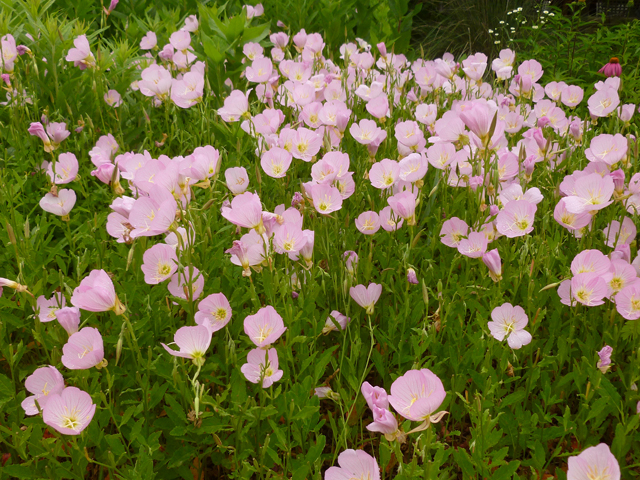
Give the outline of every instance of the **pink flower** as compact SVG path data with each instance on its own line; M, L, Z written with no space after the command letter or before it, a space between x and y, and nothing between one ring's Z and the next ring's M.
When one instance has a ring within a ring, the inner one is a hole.
M253 383L261 383L263 388L268 388L275 382L281 379L283 375L283 371L278 369L279 365L278 361L277 352L275 348L267 350L260 348L255 348L248 353L247 358L247 363L242 366L241 370L247 380Z
M416 201L417 200L415 194L410 191L406 190L392 196L387 199L388 204L396 214L406 220L408 225L415 225L416 223L415 215Z
M331 314L327 318L324 326L322 332L326 334L332 331L340 329L340 330L344 330L350 321L350 318L335 310L330 313ZM338 325L336 328L336 324Z
M148 197L139 197L135 202L129 215L129 222L134 228L130 234L131 238L135 238L141 236L153 236L165 233L168 231L175 219L177 205L175 199L167 190L157 184L156 186L159 192L162 191L163 197L158 197L158 202Z
M613 348L607 345L601 349L598 353L599 359L597 363L597 368L601 370L602 373L606 373L611 367L611 356Z
M81 35L74 39L74 44L75 48L70 49L66 57L66 61L74 62L74 66L79 67L81 71L87 68L95 66L95 58L90 49L89 43L85 35Z
M47 300L43 294L37 298L37 307L36 307L38 318L43 323L49 322L55 320L56 316L56 311L66 305L65 297L59 292L54 292L51 298Z
M367 145L375 141L379 136L383 130L379 128L375 121L366 119L362 119L359 123L353 123L350 128L350 132L354 139L360 144ZM386 131L385 136L386 138Z
M148 97L154 97L159 102L163 101L169 97L172 84L172 77L170 72L162 66L157 64L153 64L141 72L141 79L138 83L140 93Z
M44 423L52 427L59 432L66 435L79 435L90 423L94 415L96 407L89 394L75 387L67 387L59 394L51 394L43 410L43 419Z
M226 185L231 191L235 195L245 192L249 184L249 180L247 172L244 167L234 167L232 168L228 168L225 172Z
M624 287L615 297L617 311L621 316L627 320L637 320L640 316L640 284L637 283Z
M58 184L66 184L76 179L78 173L79 165L76 156L72 153L61 153L58 157L58 161L49 163L47 170L47 174L53 183Z
M327 215L342 208L342 197L338 188L325 184L318 184L313 186L309 189L309 193L312 199L316 211L321 214Z
M610 166L615 164L624 158L627 153L627 138L618 133L614 135L602 134L592 138L589 148L585 150L585 155L591 162L602 162Z
M608 288L604 279L596 273L590 272L576 274L571 280L570 288L572 297L579 302L587 306L595 306L604 304L603 300L608 294Z
M293 157L302 160L309 163L319 151L322 146L322 137L312 130L300 126L297 130L292 140L292 147L291 152Z
M389 107L389 101L386 95L382 94L370 100L366 105L366 109L372 116L376 118L381 119L389 115L390 112Z
M247 67L245 74L248 81L255 83L263 83L267 82L270 78L272 74L273 70L273 65L270 59L266 57L256 58L250 67Z
M225 122L234 122L238 121L242 118L250 115L248 112L249 108L248 99L248 94L239 90L235 90L225 99L223 108L218 109L218 113Z
M476 81L481 80L485 70L486 70L488 60L487 56L482 53L477 53L466 58L462 63L464 73L472 80Z
M90 274L82 280L79 286L75 289L71 298L71 304L84 310L95 312L102 312L114 310L117 316L125 312L125 307L120 302L117 296L111 279L107 273L103 270L92 270Z
M63 307L55 312L55 317L61 325L70 336L77 332L80 322L80 311L78 307Z
M197 71L192 71L185 73L179 81L175 79L172 81L171 92L171 99L178 107L186 109L191 107L202 101L204 93L204 75Z
M502 278L502 270L501 259L499 254L498 249L494 249L483 254L482 259L483 263L488 267L489 271L490 278L495 282L499 282Z
M360 232L366 235L373 235L379 230L380 226L380 222L379 217L377 213L372 211L364 212L357 217L355 221L356 226Z
M111 89L104 95L104 99L107 104L112 107L116 108L122 105L122 99L121 95L115 90Z
M531 232L533 228L534 219L537 208L535 205L525 200L510 201L498 214L496 221L496 227L499 233L508 237L512 238L525 235Z
M584 91L581 87L577 86L570 85L562 91L561 97L561 101L564 105L572 108L578 105L583 99L584 95Z
M437 423L445 412L441 412L437 415L433 415L445 399L446 393L441 380L429 369L410 370L393 382L388 399L392 407L403 417L409 420L430 423Z
M39 202L40 207L47 212L63 217L63 220L67 218L76 201L76 195L74 191L70 189L63 189L58 191L57 197L51 193L47 193Z
M606 64L597 72L603 74L607 77L620 77L622 72L621 66L617 57L612 57L607 64Z
M493 337L502 342L507 337L507 342L512 349L518 349L530 343L532 339L531 334L524 329L528 323L528 318L521 306L513 306L509 303L505 303L499 307L494 308L491 314L492 321L488 322L489 329Z
M54 395L60 394L64 388L64 378L56 368L52 366L37 368L25 381L25 387L32 395L26 398L21 404L27 416L36 415L44 408L48 400Z
M248 315L244 321L244 331L250 338L253 343L258 347L265 348L278 340L287 329L284 325L282 318L273 307L269 305L260 309L253 315Z
M261 166L266 174L273 178L281 178L285 176L292 162L292 157L291 153L284 149L278 147L274 147L262 154L261 161Z
M618 92L612 88L603 88L592 95L588 100L588 106L590 114L595 117L605 117L612 113L617 108L620 103Z
M374 164L370 169L369 176L371 183L375 188L384 189L392 187L399 178L400 170L400 166L397 161L386 159L383 160Z
M380 224L384 230L389 231L387 232L395 231L401 227L404 221L404 220L395 213L390 206L386 206L388 207L383 208L379 213Z
M479 258L483 256L486 251L488 243L486 235L481 232L470 232L467 238L461 239L457 247L458 250L461 254L471 258Z
M181 272L176 272L172 277L167 287L170 293L176 297L191 301L197 299L201 294L204 287L204 278L196 267L188 266ZM192 287L189 289L189 283Z
M28 130L30 135L39 137L43 141L44 147L45 152L51 152L56 148L52 144L50 139L45 130L43 126L40 122L32 122Z
M571 271L573 275L590 272L600 276L607 274L609 272L611 265L609 258L601 252L592 248L591 250L584 250L575 256L571 264Z
M324 480L331 480L366 479L369 480L380 480L380 470L377 462L375 458L371 456L363 450L357 450L349 449L340 453L338 457L338 463L341 467L330 467L325 473Z
M166 244L156 244L145 251L141 268L145 276L145 283L152 285L158 284L166 280L176 272L178 260L175 250L170 246Z
M393 438L393 436L398 430L398 423L395 417L388 409L379 407L374 405L371 409L373 414L373 422L365 427L370 431L385 434L385 439Z
M605 244L614 249L617 245L630 244L635 239L637 232L635 224L629 217L625 217L621 225L617 220L613 220L603 231L606 238Z
M198 310L195 315L195 321L198 325L202 325L208 328L211 334L225 327L231 319L232 311L231 307L225 295L221 293L216 293L208 296L199 303Z
M278 253L286 253L297 257L298 252L303 248L307 240L300 226L293 223L285 223L275 232L273 243Z
M374 283L370 283L367 288L361 284L350 288L350 295L353 300L366 310L367 315L372 315L374 312L374 307L382 292L382 285Z
M157 43L157 39L156 34L152 31L148 31L147 33L142 39L140 43L140 49L145 50L150 50L156 47Z
M245 241L243 240L239 241L235 240L231 249L225 250L225 253L230 253L232 263L243 267L243 276L251 276L251 266L260 265L264 259L265 252L263 243ZM249 233L253 233L260 239L261 239L255 231L254 229ZM247 237L250 234L247 234L241 238Z
M221 213L224 218L234 224L245 228L254 229L260 234L264 232L262 216L262 205L259 196L254 193L246 192L235 197L231 203L231 207L222 207Z
M606 444L602 443L596 446L588 448L578 455L570 457L568 460L567 480L594 480L598 479L607 480L620 480L621 476L619 465L615 457Z
M384 388L375 386L375 387L365 381L361 387L361 391L370 409L376 406L380 408L388 409L389 405L388 397L387 393Z
M83 369L87 369L101 365L104 359L104 350L102 337L98 329L90 327L84 327L79 331L71 335L66 343L63 347L63 355L61 360L64 366L72 370Z
M412 268L408 268L407 271L407 279L408 283L413 284L419 284L418 280L417 275L414 269Z
M575 194L565 197L565 202L566 208L569 212L579 214L585 212L594 212L604 208L612 203L611 198L615 188L614 182L610 176L603 177L597 173L593 173L588 175L582 176L576 179L573 189Z
M464 221L456 217L452 217L452 218L444 222L440 232L440 235L442 243L453 248L458 248L459 245L462 239L467 236L469 227Z
M399 176L401 180L408 182L416 182L424 177L428 169L428 165L429 163L423 154L413 153L399 161L400 171Z
M566 197L560 199L554 210L554 219L561 225L571 231L579 230L587 226L591 222L592 218L589 212L584 212L580 214L577 214L569 212L566 207Z
M191 359L194 364L201 367L205 361L205 354L211 343L212 333L207 327L198 325L199 326L187 326L179 328L174 335L174 342L178 347L180 351L176 351L170 348L165 344L161 343L167 352L174 356Z

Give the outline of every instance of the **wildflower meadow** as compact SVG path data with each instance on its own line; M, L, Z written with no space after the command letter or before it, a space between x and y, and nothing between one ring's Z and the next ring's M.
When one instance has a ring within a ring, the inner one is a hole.
M496 52L444 53L433 59L409 44L412 11L408 2L382 2L370 13L371 1L320 2L305 15L301 3L176 2L0 0L0 243L0 479L352 479L631 480L640 478L640 258L636 239L640 201L638 53L633 41L602 52L601 69L582 79L550 63L559 50L532 56L515 41ZM561 10L552 10L549 21L563 22ZM329 19L342 15L344 26L330 27Z

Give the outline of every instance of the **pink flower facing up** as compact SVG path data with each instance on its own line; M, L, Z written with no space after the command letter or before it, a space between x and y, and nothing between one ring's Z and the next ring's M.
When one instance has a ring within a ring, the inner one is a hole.
M596 446L587 448L581 454L568 458L568 463L567 480L620 480L621 476L619 465L614 455L612 454L608 445L602 443Z
M623 159L627 155L628 145L626 137L618 133L614 135L602 134L595 137L591 140L590 147L585 150L585 155L591 162L600 162L604 163L608 166L614 165Z
M85 70L86 68L95 66L95 58L90 49L90 45L85 35L81 35L74 39L74 44L75 48L70 49L66 57L66 61L74 62L74 66L78 67L82 70Z
M67 387L59 394L51 394L43 410L43 422L59 432L66 435L79 435L90 423L94 415L96 408L89 394L75 387Z
M199 326L187 326L179 328L174 335L174 342L178 347L180 351L175 351L163 343L161 344L167 352L174 356L191 359L194 364L201 367L205 361L205 354L211 342L212 336L212 332L205 326L197 325Z
M278 369L279 365L276 348L267 349L255 348L248 353L247 358L247 363L242 366L241 370L247 380L253 383L261 383L262 388L268 388L275 382L281 379L283 375L283 371Z
M587 306L596 306L604 304L603 300L609 293L606 281L598 274L591 272L576 274L571 280L570 286L572 298Z
M87 369L91 368L95 366L100 368L106 364L104 357L103 339L98 329L90 327L84 327L84 328L70 336L67 342L63 347L63 355L61 360L64 366L72 370Z
M338 463L341 467L330 467L325 473L324 480L344 480L357 479L380 480L380 470L377 462L375 458L371 456L363 450L357 450L349 449L340 453L338 457Z
M260 348L266 348L278 340L287 329L284 325L282 317L276 311L272 306L267 306L258 310L256 314L247 316L244 321L244 331L255 345Z
M326 215L338 210L341 209L343 200L339 189L327 184L316 184L309 189L309 193L312 199L316 211L321 214Z
M361 284L350 288L350 295L353 300L366 310L367 315L373 315L375 303L377 302L382 292L382 285L374 283L370 283L368 288Z
M148 31L147 33L142 39L140 43L140 49L145 50L150 50L156 47L157 45L157 37L154 31Z
M531 334L524 329L528 323L528 318L521 306L513 306L509 303L505 303L498 307L494 308L491 314L492 321L488 322L489 329L493 337L499 341L503 341L506 336L508 345L513 349L518 349L530 343L532 339Z
M49 163L47 170L47 174L54 184L66 184L71 182L76 179L78 173L79 165L76 156L72 153L61 153L58 158L58 161Z
M255 229L258 234L265 233L262 217L262 205L259 197L256 193L246 192L235 197L231 203L231 207L222 207L221 212L222 216L232 223L238 226L251 229Z
M284 149L277 147L273 147L262 155L261 160L261 165L264 172L269 176L273 178L283 178L286 174L292 162L292 157L291 153Z
M605 244L610 247L614 248L619 245L628 245L635 239L637 232L635 224L629 217L624 217L622 224L616 220L614 220L603 230L606 238Z
M441 242L446 245L453 248L457 248L463 238L467 236L469 227L466 222L456 217L452 217L452 218L444 222L440 232Z
M52 366L37 368L25 381L25 386L28 391L33 394L25 399L21 405L24 410L26 415L37 415L44 407L52 395L60 394L64 388L64 378L56 368Z
M196 267L188 266L181 272L177 272L172 276L167 288L172 295L185 300L193 300L198 298L202 292L204 287L204 278ZM189 292L189 284L191 285Z
M602 373L606 373L610 369L612 364L611 359L611 355L613 351L613 348L607 345L597 352L599 359L597 363L597 368L601 370Z
M621 316L627 320L636 320L640 318L640 285L637 283L624 287L615 297L617 311Z
M61 325L70 336L77 332L80 322L80 311L78 307L63 307L55 312L55 317Z
M419 370L410 370L395 380L391 386L390 393L388 400L392 407L403 417L409 420L423 422L420 426L408 433L412 433L428 428L431 423L438 423L447 412L443 411L433 414L440 407L446 396L445 390L441 380L430 369L421 369Z
M417 198L415 194L408 190L406 190L392 196L387 199L389 205L396 215L407 221L407 224L411 226L416 224L415 211Z
M616 89L607 87L595 92L587 101L590 114L595 117L606 117L616 110L620 103L619 95Z
M487 250L488 240L486 236L483 232L470 232L467 238L461 239L458 245L458 250L461 254L471 258L481 258Z
M174 248L166 244L157 244L146 250L143 256L143 263L141 268L145 276L145 283L152 285L156 285L168 279L176 272L178 265L178 259Z
M198 325L202 325L208 328L211 334L225 327L231 319L232 311L231 307L225 295L221 293L216 293L208 296L199 303L198 310L195 315L195 321Z
M226 184L230 191L235 195L241 194L245 192L248 187L249 183L249 179L247 171L244 167L233 167L225 170L225 176Z
M490 278L495 282L499 282L502 278L502 270L501 259L499 254L498 249L494 249L487 252L482 255L482 260L484 264L488 267L489 271Z
M348 317L347 317L338 311L334 310L330 314L326 321L322 331L323 334L327 334L332 331L340 330L344 330L348 324L352 320Z
M43 323L50 322L56 319L56 311L66 305L66 298L59 292L55 292L50 299L46 299L44 295L42 295L37 298L36 309L38 315L38 319Z
M366 235L373 235L379 230L380 226L380 221L379 217L377 213L372 211L364 212L357 217L355 221L355 225L360 232Z
M118 315L123 314L126 310L125 306L119 301L110 277L104 270L93 270L89 275L82 280L79 286L75 289L71 298L71 304L81 309L94 312L103 312L113 310Z
M402 227L404 220L395 213L390 206L386 206L379 213L379 217L381 226L384 230L390 232L395 231Z
M76 202L76 195L74 191L70 189L63 189L58 191L57 195L53 195L52 193L48 193L40 200L39 204L42 209L49 213L60 216L65 221L69 219L69 214Z
M104 100L108 105L113 107L116 108L122 105L122 98L120 94L115 90L111 89L104 96Z
M496 227L499 233L510 238L526 235L532 231L537 206L525 200L510 201L498 214L496 221Z
M286 253L297 258L298 253L304 246L308 242L301 228L296 223L285 223L284 225L280 226L274 236L273 243L275 248L278 253Z

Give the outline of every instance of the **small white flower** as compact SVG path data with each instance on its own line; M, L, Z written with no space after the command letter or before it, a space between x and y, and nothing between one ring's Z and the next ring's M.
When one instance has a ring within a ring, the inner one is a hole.
M538 27L539 26L536 25L532 26L532 29L538 29Z
M501 41L498 40L494 41L494 44L500 44L500 42Z

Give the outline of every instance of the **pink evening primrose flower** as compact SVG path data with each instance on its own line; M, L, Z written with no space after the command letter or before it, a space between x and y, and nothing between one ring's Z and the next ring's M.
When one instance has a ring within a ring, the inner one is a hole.
M245 192L248 187L249 183L249 179L247 171L244 167L234 167L228 168L225 172L225 176L226 184L230 191L235 195L241 194Z
M355 221L356 226L360 232L366 235L373 235L379 230L380 226L380 221L379 217L377 213L372 211L364 212L357 217Z
M499 282L502 278L502 270L501 259L497 248L492 250L488 251L482 255L482 260L484 264L488 267L489 271L490 278L495 282Z
M201 367L205 361L205 354L211 342L212 334L207 327L199 325L197 326L187 326L179 328L174 335L174 342L178 347L180 351L176 351L170 348L165 344L161 343L167 352L174 356L191 359L194 364Z
M86 69L86 68L95 66L95 58L90 49L90 45L85 35L81 35L74 39L74 48L70 49L66 57L66 61L74 62L74 66L79 67L81 71Z
M61 153L58 157L57 161L49 163L47 170L47 174L54 184L66 184L71 182L76 179L78 173L79 165L76 156L72 153L66 152L68 153Z
M21 405L27 416L37 415L44 407L51 396L62 392L64 388L64 378L56 368L52 366L37 368L25 381L25 387L32 395L26 398Z
M483 256L487 249L488 241L487 236L482 232L470 232L467 238L461 239L457 247L459 252L461 254L471 258L479 258Z
M71 304L81 309L94 312L104 312L112 310L118 315L124 314L126 308L120 302L117 296L111 279L107 273L103 270L93 270L89 275L82 280L79 286L75 288L71 298Z
M51 394L43 410L43 422L59 432L66 435L79 435L90 423L94 415L96 408L89 394L75 387L67 387L59 394Z
M393 186L399 178L400 170L400 166L397 161L386 159L384 159L373 164L369 172L369 179L373 187L380 189L387 189Z
M469 227L466 222L456 217L452 217L452 218L444 222L440 232L441 242L446 245L453 248L457 248L462 239L467 236Z
M176 297L191 301L200 297L204 287L204 277L196 267L188 266L181 272L174 273L167 287L170 293ZM189 284L191 284L190 292L189 289Z
M275 248L278 253L286 253L297 257L298 252L303 248L307 241L307 239L299 225L292 223L284 223L276 232L274 236L273 243Z
M56 311L61 308L65 307L66 303L65 297L59 292L55 292L50 299L46 299L44 295L38 296L36 303L36 309L39 320L44 323L52 321L56 319Z
M367 315L372 315L374 312L374 307L382 292L382 285L374 283L370 283L367 288L361 284L350 288L350 295L353 300L366 310Z
M407 221L407 224L411 226L416 224L415 212L417 197L412 191L406 190L392 196L387 199L389 205L398 216Z
M363 450L357 450L349 449L340 453L338 457L338 463L340 467L331 466L325 473L324 480L344 480L355 479L380 480L380 470L377 462L375 458L371 456Z
M379 213L380 223L382 228L386 231L390 232L395 231L402 227L404 220L395 213L390 206L386 206Z
M70 369L76 370L81 369L88 369L102 364L104 359L104 350L102 337L98 329L90 327L84 327L79 331L70 336L67 342L63 347L63 355L61 360L64 366Z
M610 175L603 177L597 173L593 173L588 175L582 176L576 179L574 186L575 195L565 196L565 205L567 210L571 213L580 214L584 212L597 212L614 202L611 200L615 187L614 182Z
M140 45L140 49L145 50L150 50L156 47L157 45L157 37L154 31L148 31L146 35L141 39Z
M607 284L603 278L596 273L590 272L576 274L571 280L570 288L572 297L579 302L587 306L596 306L604 304L603 299L607 296L609 292Z
M273 178L281 178L285 176L291 164L293 158L290 152L284 149L278 147L274 147L262 154L261 161L261 165L264 172L269 176Z
M57 192L57 195L53 195L52 193L48 193L40 200L39 204L42 209L49 213L60 216L64 220L68 219L68 215L73 208L76 202L76 194L74 190L68 189L62 189Z
M534 217L537 209L536 205L524 200L510 201L498 214L496 221L496 227L499 233L508 237L512 238L525 235L529 233L533 230Z
M614 165L625 157L628 149L627 138L618 133L614 135L603 134L593 137L590 144L590 147L585 150L585 155L591 162L602 162L609 166Z
M262 388L268 388L275 382L281 379L283 375L283 371L278 368L279 364L276 349L274 348L267 350L260 348L255 348L248 353L247 358L247 363L241 366L241 370L247 380L253 383L261 383Z
M342 197L338 188L332 186L327 184L316 184L309 189L309 193L312 199L314 207L319 214L327 215L342 208Z
M325 324L323 328L322 333L327 334L332 331L338 330L344 330L350 321L351 319L347 317L338 311L333 310L327 318Z
M80 311L78 307L63 307L55 312L55 317L68 334L70 336L77 332L80 322Z
M615 297L617 311L621 316L627 320L636 320L640 318L640 284L634 282L634 284L624 287Z
M222 207L221 212L223 217L232 223L238 226L250 229L255 229L260 234L264 233L264 229L262 217L262 206L260 198L256 193L246 192L233 198L231 203L231 207Z
M611 355L614 349L610 346L606 345L606 346L602 348L598 353L599 359L597 363L597 368L601 370L602 373L606 373L611 367L612 362L611 361Z
M108 105L113 107L116 108L122 105L122 99L121 95L115 90L111 89L104 95L104 100Z
M587 448L577 456L573 456L568 459L568 463L567 480L620 480L621 476L620 468L618 462L613 454L612 454L608 445L602 443L596 446Z
M614 220L605 228L603 232L606 238L605 244L610 247L614 248L619 245L629 244L636 239L637 230L633 220L628 217L625 217L621 225L619 221Z
M390 393L388 400L392 407L403 417L409 420L424 422L425 428L431 423L437 423L446 412L440 412L434 415L435 411L440 407L446 396L445 390L441 380L430 370L426 369L410 370L395 380L391 386Z
M513 306L509 303L505 303L498 307L494 308L491 314L492 320L488 324L492 336L499 341L503 341L507 337L507 342L512 349L518 349L530 343L532 339L531 334L524 329L528 322L528 318L521 306Z
M143 256L143 263L141 268L145 276L145 283L152 285L158 284L170 278L176 272L178 265L178 260L175 249L169 245L162 243L157 244L146 250Z
M232 314L232 309L225 295L221 293L216 293L206 297L198 304L198 311L195 315L195 321L198 325L202 325L208 328L211 334L225 327L230 321Z
M590 114L595 117L605 117L614 112L621 102L617 91L613 88L604 88L597 91L588 99L588 106Z
M256 314L247 316L244 321L244 331L255 345L260 348L265 348L277 341L287 329L284 325L282 317L276 311L273 307L269 305L258 310Z

